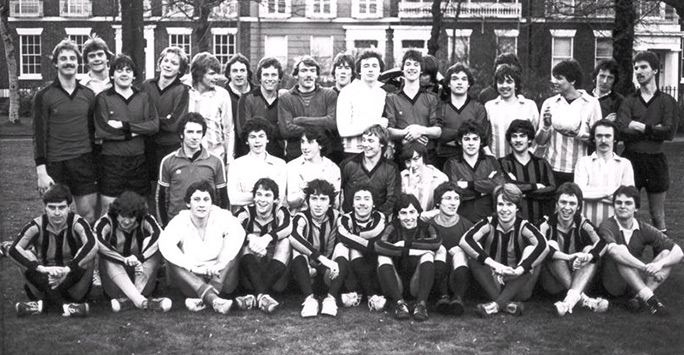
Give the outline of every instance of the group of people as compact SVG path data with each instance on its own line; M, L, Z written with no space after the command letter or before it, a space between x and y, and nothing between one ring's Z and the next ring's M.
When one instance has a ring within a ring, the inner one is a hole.
M442 78L434 59L409 49L401 61L401 85L394 89L379 80L385 66L381 55L374 51L336 56L332 64L335 88L319 86L320 65L309 55L296 61L292 75L298 81L292 89L280 88L284 65L271 56L260 60L253 75L249 59L238 53L225 64L226 88L216 85L222 69L217 57L204 51L191 59L178 47L168 47L159 56L157 77L133 87L138 67L127 55L112 56L104 40L94 37L84 43L82 56L89 70L86 81L75 80L81 54L74 43L65 39L54 48L52 59L58 78L36 94L34 110L34 156L45 213L25 225L7 252L22 267L28 299L15 305L19 315L39 314L55 306L66 316L87 316L89 307L85 300L94 278L98 279L115 313L127 308L169 311L172 299L153 296L159 269L164 266L169 283L185 294L184 306L192 312L210 308L225 315L234 307L272 313L281 305L275 297L293 280L303 294L301 317L336 316L339 306L358 306L365 298L371 311L391 310L397 319L428 320L428 309L460 316L473 277L488 301L476 306L483 318L499 312L521 315L539 280L544 290L563 299L553 304L559 317L572 312L577 303L596 312L606 312L610 301L585 294L599 285L609 296L627 295L630 308L664 316L668 311L653 293L682 258L682 249L666 236L664 203L670 180L662 143L673 138L680 112L674 99L656 88L658 57L649 51L636 54L634 64L639 90L628 98L611 91L619 72L614 60L602 61L594 70L595 90L584 91L582 68L574 59L553 66L551 83L555 93L538 111L535 103L521 95L522 68L513 53L497 56L493 83L475 99L468 94L473 83L472 71L460 62L449 67ZM635 219L642 187L647 191L654 226ZM653 262L645 263L639 259L647 246L653 247ZM615 153L617 140L625 142L622 157Z

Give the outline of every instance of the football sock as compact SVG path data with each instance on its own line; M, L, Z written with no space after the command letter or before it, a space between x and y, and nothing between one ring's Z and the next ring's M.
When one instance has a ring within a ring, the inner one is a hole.
M637 293L637 295L635 296L644 301L646 301L651 298L654 294L652 290L650 288L646 287L644 287Z
M470 282L470 272L468 268L464 266L460 266L451 272L449 279L449 287L452 292L456 296L463 298L465 296L466 290L468 290Z
M131 280L122 267L121 272L117 272L112 275L102 275L103 282L107 276L110 276L112 282L125 294L128 299L130 299L137 308L141 308L143 303L146 299L139 291L135 284ZM102 262L109 262L103 260Z
M267 273L263 277L264 288L264 292L266 292L279 280L286 270L286 265L280 261L273 258L269 263L267 269L266 268Z
M311 286L312 281L309 273L309 269L308 264L306 258L302 256L298 256L292 260L292 269L293 275L299 286L301 290L304 295L309 295L313 293L312 284Z
M577 303L578 302L585 297L587 296L582 293L581 295L579 291L578 291L574 289L570 289L567 293L565 298L563 301L569 308L571 311Z
M424 262L419 265L419 289L417 295L417 301L426 301L429 296L432 286L434 279L435 270L433 262Z
M256 294L266 293L267 290L263 281L262 276L261 269L257 260L255 256L251 254L247 254L242 256L240 263L243 270L246 270L247 276L249 280L254 288Z
M393 265L385 264L380 266L378 271L380 283L383 291L389 298L396 301L402 299L402 295L399 290L399 286Z
M349 262L343 257L339 257L334 260L337 262L339 270L339 275L333 281L332 279L331 285L329 290L329 294L336 298L338 298L341 289L347 277L348 272L349 268Z
M370 297L372 295L378 294L379 292L376 281L376 276L375 271L372 265L363 258L358 258L351 261L351 267L357 278L358 283L361 288L363 293Z
M448 294L448 287L447 283L448 281L446 276L447 266L445 262L441 261L434 261L435 286L436 290L439 296L446 295Z

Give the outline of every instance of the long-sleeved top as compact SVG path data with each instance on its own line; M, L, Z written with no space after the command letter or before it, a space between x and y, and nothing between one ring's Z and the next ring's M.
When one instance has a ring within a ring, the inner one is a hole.
M401 188L403 193L412 194L417 198L423 210L425 211L433 209L434 205L433 197L436 187L445 182L449 181L448 177L442 172L433 166L428 164L417 174L412 174L409 169L405 169L400 173L401 181Z
M625 151L640 153L655 154L663 152L663 141L672 140L677 130L679 118L679 109L675 100L670 96L658 90L654 94L649 102L645 102L639 89L633 95L626 96L618 111L617 118L615 122L620 132L620 139L625 142ZM646 125L645 132L639 132L627 126L632 120Z
M321 255L331 259L337 240L337 220L340 214L337 210L330 208L321 222L316 222L309 211L298 212L293 219L293 228L290 240L293 248L302 254L309 256L311 260L318 260Z
M202 141L202 145L211 153L217 156L227 164L231 163L234 157L234 126L231 101L229 94L225 89L217 86L212 89L201 93L193 88L189 88L189 97L188 112L196 112L201 114L204 118L207 124L207 129Z
M520 163L513 153L512 153L498 160L500 164L506 182L514 184L522 191L524 195L520 210L523 219L529 220L533 223L538 223L544 214L548 214L553 210L554 196L556 185L551 167L545 159L530 154L530 160L524 165ZM538 183L542 184L546 187L540 189L536 187Z
M257 219L257 214L255 206L246 206L241 208L237 214L237 218L240 224L244 229L247 235L252 234L257 234L260 236L268 235L272 238L274 243L285 238L289 237L292 232L292 224L290 214L285 207L274 206L269 220L262 224Z
M598 99L600 105L602 116L600 117L604 118L612 113L617 113L621 104L624 99L622 95L613 91L609 93L602 96L598 96L595 88L592 93L594 97Z
M381 235L385 227L385 215L377 211L373 211L370 217L367 221L358 221L353 211L340 216L338 220L338 235L340 242L349 248L362 252L371 252L375 250L374 246L375 242Z
M386 99L385 112L385 116L388 120L388 127L391 128L403 129L410 125L417 125L425 127L442 127L444 124L443 118L439 116L439 99L437 95L421 88L413 99L409 98L402 89L396 94L388 95ZM427 145L428 149L434 149L436 145L435 139L430 139Z
M384 120L382 119L384 111L387 93L382 87L383 84L377 81L370 87L361 80L355 80L340 91L337 102L337 110L336 119L337 125L342 141L345 153L359 153L363 151L361 144L361 138L364 131L369 127L376 124L382 124Z
M170 221L169 225L162 231L158 244L162 255L166 261L189 271L194 267L208 267L216 265L224 268L239 254L245 238L245 232L237 219L228 211L212 205L206 223L204 234L203 236L191 220L191 212L187 210L182 211Z
M322 179L332 184L338 197L333 201L330 201L335 208L339 207L339 194L341 187L341 176L340 169L337 165L327 158L323 157L321 164L314 164L306 160L301 156L287 163L287 203L290 209L293 213L307 209L307 204L304 189L308 183L315 179Z
M550 109L552 125L547 128L541 123L535 140L538 145L547 145L545 157L554 171L564 173L573 173L579 157L587 155L590 130L594 123L602 118L600 106L597 99L582 90L577 90L581 95L570 103L560 94L554 96L544 101L541 110L542 114ZM572 128L577 132L577 136L567 136L559 132L558 128L563 129Z
M92 152L94 137L93 111L95 104L95 95L93 91L77 83L74 91L70 94L65 91L58 78L54 82L37 92L34 99L33 142L35 165L43 165L49 162L55 162L64 161L76 158L83 154Z
M154 78L145 81L141 86L141 90L147 93L151 103L156 109L159 120L159 132L154 137L155 142L159 145L168 146L176 146L180 147L181 141L180 137L177 131L180 119L184 114L188 112L189 96L189 87L185 85L177 78L163 89L159 89L159 78Z
M344 198L342 208L344 212L352 211L353 193L356 186L366 185L374 189L377 200L373 201L377 210L385 214L386 218L390 216L394 206L394 202L401 189L399 174L397 167L394 163L382 157L370 171L363 165L364 153L359 154L343 162L341 168L342 187L344 194Z
M441 103L440 108L442 118L443 117L444 123L437 147L437 155L441 157L451 157L460 154L461 150L456 141L457 131L464 122L469 121L475 121L484 131L484 137L491 137L491 125L487 117L486 111L483 105L467 96L467 98L463 106L456 108L450 101Z
M583 203L582 214L588 218L594 225L599 225L605 219L613 215L614 211L612 200L613 193L622 185L631 186L635 184L633 168L631 162L627 159L612 153L610 158L606 160L600 158L595 151L589 156L581 157L578 161L577 166L575 170L574 181L580 188L583 194Z
M187 208L184 199L187 188L194 183L205 180L213 184L218 196L220 190L226 190L226 177L224 164L219 158L202 149L191 157L187 157L182 147L175 152L171 153L161 160L158 185L165 195L159 193L157 197L157 211L160 224L165 225L182 210ZM220 201L215 201L219 206L227 207L227 197L225 205Z
M278 108L278 123L282 137L287 141L286 154L289 160L301 156L300 138L304 130L303 125L316 125L328 131L333 140L332 144L334 149L337 145L341 145L336 124L336 108L337 94L331 89L321 87L317 85L312 95L307 103L302 96L309 94L302 94L299 90L299 86L295 85L292 89L282 94L279 99Z
M107 90L107 89L111 88L112 84L109 75L103 80L96 78L89 72L87 76L83 79L79 81L80 84L92 90L96 95L103 91Z
M527 99L523 95L518 95L514 101L510 102L504 101L501 96L486 103L485 107L488 119L491 125L491 142L490 147L493 154L496 158L501 158L513 152L506 138L506 133L512 121L517 119L530 121L536 130L539 126L539 112L534 101Z
M375 251L380 255L393 257L407 255L411 249L437 251L441 245L441 239L436 229L432 225L419 221L417 226L411 229L404 228L399 221L396 219L387 225L381 236L375 243ZM404 241L403 246L397 246L396 242Z
M71 270L86 269L88 265L93 259L97 251L96 241L88 224L83 218L69 211L63 230L55 230L49 223L47 215L39 216L28 223L21 231L9 250L9 255L23 268L34 271L37 266L68 266Z
M451 225L443 224L438 214L425 221L434 226L438 232L441 238L443 246L448 250L457 247L465 234L474 224L461 216L455 224Z
M547 241L537 228L527 221L517 218L509 230L503 230L496 216L491 216L477 222L464 236L459 245L470 257L483 264L488 257L504 265L514 267L522 266L526 273L543 261L548 252ZM533 250L523 257L523 251L529 246L533 246Z
M490 215L493 211L493 207L491 195L495 187L505 182L499 163L493 156L485 155L481 151L474 167L464 160L463 155L459 155L449 158L445 164L444 171L451 182L465 181L469 185L460 193L461 203L457 212L470 221L478 221Z
M605 240L607 244L615 243L619 245L626 245L630 253L639 259L643 254L647 246L652 246L654 256L665 250L672 250L676 243L654 227L647 223L634 219L633 224L631 229L622 228L614 216L603 221L599 227L598 232L601 237Z
M242 128L246 122L256 117L262 117L272 124L272 134L266 147L268 153L281 159L285 157L285 145L278 126L278 100L277 95L273 102L269 104L264 97L260 87L258 87L248 93L242 94L238 103L238 112L235 129L237 133L236 157L244 155L250 150L246 147L246 143L242 139ZM247 149L239 150L237 148L244 144Z
M248 154L235 160L232 164L228 172L228 194L231 206L235 208L252 204L253 202L253 196L252 191L256 182L261 178L269 178L275 181L279 189L279 196L275 197L283 202L286 192L286 185L287 169L285 161L266 153L265 158L254 157Z
M125 98L115 91L113 87L97 95L95 109L95 138L103 140L101 155L130 156L143 155L145 151L145 136L151 136L159 131L159 123L156 108L152 105L146 92L133 89L133 93L129 98ZM114 128L107 123L111 120L122 122L122 128Z
M589 253L593 255L592 263L597 262L606 250L606 242L598 234L595 228L588 219L579 214L575 215L573 222L567 231L560 230L557 213L555 213L543 221L539 228L540 233L545 236L548 241L555 241L556 243L549 243L549 258L559 251L568 254L572 254L578 252L582 252L586 247L591 246Z
M125 257L134 256L142 263L149 259L159 251L158 244L159 237L161 233L161 228L156 221L153 216L148 214L142 217L135 228L129 232L124 231L120 228L116 217L108 213L103 216L95 223L94 230L98 243L98 251L101 257L109 261L126 266Z

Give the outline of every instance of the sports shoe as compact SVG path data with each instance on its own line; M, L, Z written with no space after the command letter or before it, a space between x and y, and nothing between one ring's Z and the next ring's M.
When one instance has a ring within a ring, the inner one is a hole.
M321 310L321 314L329 316L334 317L337 315L338 308L336 300L332 295L328 294L327 297L324 298L322 302Z
M319 303L316 299L312 293L306 298L302 304L301 317L305 318L314 317L318 315L319 309Z
M380 312L383 311L386 304L386 300L384 296L380 295L372 295L368 300L368 306L371 311L376 311Z
M447 295L442 295L438 300L435 305L437 312L443 314L447 314L451 313L450 306L450 301Z
M102 285L99 270L97 267L95 267L92 278L92 285L96 287L101 287Z
M117 313L121 311L128 310L135 308L135 306L131 300L125 297L120 298L116 299L111 299L110 304L111 304L111 308L114 313Z
M655 295L652 295L646 302L646 304L649 308L651 314L658 316L667 316L669 313L665 306L657 299Z
M355 292L351 292L347 293L341 294L341 299L343 306L348 308L351 307L356 307L360 305L362 298L362 297L359 293Z
M415 309L414 307L413 317L416 321L421 322L425 321L429 318L428 316L427 309L426 305L424 301L421 301L417 303Z
M5 241L0 243L0 256L8 256L9 250L11 247L13 243L12 241Z
M22 317L30 315L34 315L42 313L43 309L43 300L38 300L40 301L20 302L16 303L15 307L18 317Z
M267 313L271 313L274 312L279 305L279 302L278 302L269 295L267 294L263 294L258 297L258 303L259 309Z
M584 297L582 301L581 300L581 305L591 310L596 313L602 313L606 312L609 307L609 302L605 299L599 297L595 298L588 297Z
M522 316L524 309L524 304L521 302L509 302L504 309L505 312L516 316Z
M172 306L172 302L171 299L164 297L160 298L149 298L144 302L145 306L144 308L148 310L162 312L166 312L170 310Z
M556 314L561 317L568 313L572 313L572 309L568 306L568 304L562 301L559 301L555 303L554 304L556 310Z
M89 312L89 307L88 303L69 303L63 305L63 312L62 316L67 317L86 317Z
M450 311L453 315L460 316L464 313L465 306L464 305L462 299L458 296L454 296L450 301L449 305Z
M395 305L394 315L396 319L400 320L404 320L409 318L410 317L410 313L407 306L406 302L402 300L398 300Z
M205 309L207 307L206 306L202 299L198 298L186 298L185 301L185 305L188 310L193 312L197 312Z
M248 294L248 295L236 297L235 302L238 308L242 310L249 310L255 308L257 305L256 297L254 295Z
M215 312L222 314L227 314L232 306L233 305L233 301L231 300L225 299L218 297L212 301L212 307Z
M485 303L479 304L477 306L477 313L478 313L480 317L485 318L495 314L499 312L499 307L497 303L495 302L487 302L489 303Z

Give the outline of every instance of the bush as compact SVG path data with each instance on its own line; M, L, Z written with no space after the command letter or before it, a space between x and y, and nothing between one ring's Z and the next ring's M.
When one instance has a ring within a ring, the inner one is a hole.
M33 99L36 93L40 89L36 88L30 89L20 89L19 94L19 113L18 111L20 117L31 117L33 114ZM0 101L0 115L9 115L9 98L2 98Z

